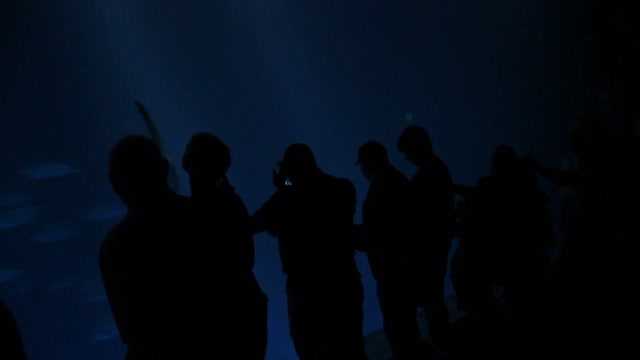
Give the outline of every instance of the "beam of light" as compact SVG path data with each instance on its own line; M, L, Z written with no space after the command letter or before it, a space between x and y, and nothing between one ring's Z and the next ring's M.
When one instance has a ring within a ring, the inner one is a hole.
M84 20L88 29L94 30L93 37L98 37L101 29L103 33L103 46L108 49L109 59L102 59L107 68L102 70L109 74L110 84L102 84L104 93L110 89L126 89L125 93L114 93L109 96L118 97L119 106L125 106L124 113L130 114L124 118L135 124L135 128L157 141L157 135L141 124L148 124L147 120L140 117L134 101L139 100L156 116L152 119L158 127L158 132L166 143L162 147L174 165L179 158L178 147L177 129L181 129L185 119L174 115L180 112L176 103L168 100L173 98L173 94L180 90L176 80L166 66L167 58L166 54L171 53L171 49L158 49L157 41L150 41L150 37L142 28L138 14L145 13L145 4L119 4L120 6L108 1L94 1L84 5L87 13L95 15ZM184 184L186 175L179 171L170 174L177 178L174 182ZM86 44L87 48L95 47L95 44ZM168 124L165 119L175 120ZM100 126L109 126L108 123Z
M322 147L323 143L330 144L334 147L342 147L333 140L338 140L342 124L337 124L330 122L328 109L330 105L325 102L320 86L322 78L314 68L311 59L305 54L304 43L304 33L294 27L291 20L294 15L288 10L286 2L278 1L263 2L259 1L234 1L229 4L239 10L255 27L255 35L258 39L258 51L263 57L273 83L275 98L280 104L281 109L285 112L288 122L288 133L290 142L306 142L315 149Z
M345 133L345 123L331 121L328 110L331 104L326 103L319 85L321 82L313 63L305 54L301 46L304 42L303 36L292 24L292 14L281 1L264 2L234 1L231 3L252 22L258 41L259 53L263 56L274 85L275 98L289 119L288 134L290 142L306 142L313 148L320 163L326 163L328 172L342 173L334 160L344 158L339 152L349 146L339 143L351 140L340 136ZM365 300L365 320L363 330L365 334L381 327L382 325L375 292L369 290L373 289L366 261L358 261L366 291ZM295 358L292 345L286 346L288 357L284 353L278 354L279 359ZM285 351L284 344L288 339L276 340ZM358 94L351 94L356 102ZM289 327L283 321L281 327ZM320 160L326 158L326 162Z
M178 50L170 48L162 48L163 43L148 29L142 29L141 14L145 14L145 10L153 10L152 5L131 4L126 6L119 6L107 1L96 1L85 4L86 12L95 15L85 20L89 28L101 28L104 32L104 47L108 48L109 59L102 59L109 68L103 70L113 76L108 79L113 83L99 84L106 89L124 87L128 93L124 94L113 94L121 97L130 96L131 106L131 113L134 121L140 120L140 130L145 131L141 121L135 111L134 100L140 99L152 114L165 114L154 118L162 134L166 133L168 129L177 129L166 139L168 148L183 141L179 137L182 132L184 117L178 117L173 124L162 123L168 114L180 114L174 102L162 101L172 99L172 95L179 91L197 91L197 89L179 89L180 82L169 69L166 56ZM278 281L282 275L261 277L261 285L269 295L269 342L267 358L272 359L284 360L296 358L288 333L288 328L285 298L276 292L284 292ZM293 108L291 118L300 119L300 129L292 129L301 132L307 132L307 138L312 138L320 125L312 126L313 120L308 117L310 110L304 105ZM299 92L300 88L275 88L280 95L281 107L288 110ZM293 75L301 69L288 69L276 66L282 58L276 57L272 59L275 71L272 75L275 79L288 72ZM267 262L280 269L279 259L271 257ZM309 91L305 90L307 100L314 97ZM257 253L257 257L268 256L263 253ZM297 82L292 78L292 83L284 82L291 85ZM313 104L312 108L317 109L319 105ZM87 43L87 48L96 45ZM173 56L185 56L180 53ZM281 44L285 49L288 44ZM189 183L182 179L181 183Z

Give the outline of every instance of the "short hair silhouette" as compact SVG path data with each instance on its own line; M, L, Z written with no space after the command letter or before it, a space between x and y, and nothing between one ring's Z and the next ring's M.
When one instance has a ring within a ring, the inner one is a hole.
M422 127L417 125L411 125L404 129L397 141L397 147L400 152L417 151L428 153L433 153L432 143L428 131Z
M165 167L166 159L157 145L149 138L137 135L131 135L123 138L116 143L111 150L109 156L109 160L110 172L127 178L133 181L137 179L144 180L158 180L162 178L166 179L167 172Z
M200 132L193 135L187 145L185 153L182 160L182 168L191 176L206 175L216 177L224 176L230 167L232 162L230 149L221 139L214 135L206 132Z
M513 170L518 163L519 159L513 147L505 144L500 144L494 151L492 159L492 172L501 174L509 171Z
M358 159L357 163L365 167L379 167L389 163L387 150L385 146L380 143L376 141L370 141L360 146L358 154Z
M296 176L302 175L302 176L310 174L318 169L315 157L311 149L308 145L296 143L287 147L284 154L281 166L289 174Z
M138 195L152 191L167 184L167 180L169 169L168 161L161 151L157 144L149 138L138 135L131 135L123 138L116 143L112 148L109 154L109 178L116 191L121 197L129 199Z

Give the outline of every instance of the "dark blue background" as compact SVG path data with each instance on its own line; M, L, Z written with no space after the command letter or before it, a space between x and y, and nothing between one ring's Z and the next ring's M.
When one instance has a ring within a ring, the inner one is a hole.
M0 27L0 200L23 194L26 198L0 208L0 221L6 221L12 209L21 208L24 225L0 228L0 294L15 312L31 359L116 359L123 354L104 295L97 264L98 247L105 234L119 219L108 214L108 206L121 206L106 179L106 157L109 147L122 135L147 132L132 102L139 99L146 105L162 133L171 157L178 161L192 132L207 130L219 135L233 150L230 178L252 212L272 193L271 170L289 142L307 142L315 151L319 165L329 173L350 178L357 186L359 207L368 186L354 164L359 144L374 139L388 145L393 162L409 176L414 170L396 153L395 140L404 126L423 124L432 134L435 149L450 166L455 182L471 184L488 170L491 151L501 142L513 144L520 155L532 152L549 165L560 165L567 148L566 139L579 114L596 108L607 114L612 130L621 130L623 121L615 121L616 96L602 76L608 65L601 58L611 41L598 29L609 24L598 17L604 10L588 5L594 1L517 0L457 1L310 0L132 1L97 0L15 1L2 3ZM270 299L269 359L294 359L287 326L284 284L274 238L256 236L256 275ZM364 333L380 328L381 319L366 258L357 255L366 290ZM49 162L65 164L81 171L58 178L40 181L22 175L23 168ZM85 219L94 207L106 220ZM55 240L52 236L61 228L74 231ZM51 242L39 241L33 236L43 230ZM181 193L188 193L185 174L181 171Z

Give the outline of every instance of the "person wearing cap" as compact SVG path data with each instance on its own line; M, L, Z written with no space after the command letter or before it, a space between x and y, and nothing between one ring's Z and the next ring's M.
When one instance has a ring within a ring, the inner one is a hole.
M356 191L351 181L326 174L317 166L313 152L305 144L292 144L286 150L279 171L273 171L273 181L278 190L251 217L254 233L266 232L277 238L283 271L287 276L286 285L290 334L297 354L300 359L362 360L367 358L364 347L363 327L363 289L359 272L356 265L353 244L353 219L356 208Z
M357 162L364 176L370 183L362 208L363 225L357 225L357 249L366 252L372 273L377 283L377 295L383 318L384 332L391 349L394 360L417 359L424 356L416 315L418 306L413 299L411 290L416 285L413 280L413 263L414 243L410 223L410 181L389 162L386 148L378 142L370 141L360 147Z
M444 287L448 264L448 254L455 231L456 219L454 187L450 172L447 166L434 151L428 132L421 126L413 125L404 129L397 141L397 147L407 160L419 168L410 180L413 203L413 214L414 226L420 250L415 253L423 259L415 272L422 277L418 298L420 306L424 308L427 319L429 334L433 345L440 350L445 350L449 329L449 316L444 297Z

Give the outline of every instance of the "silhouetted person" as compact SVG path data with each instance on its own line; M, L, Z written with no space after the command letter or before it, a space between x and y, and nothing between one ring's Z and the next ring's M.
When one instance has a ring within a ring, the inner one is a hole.
M617 205L622 205L621 200L628 197L624 194L635 187L627 185L625 179L635 164L627 161L629 157L622 150L622 144L616 142L613 138L602 126L602 121L592 115L587 115L581 119L580 126L570 133L570 144L572 152L576 154L577 166L569 169L556 169L535 164L539 173L556 185L571 187L576 193L578 208L578 229L574 241L563 245L562 263L567 270L578 275L585 271L593 270L600 273L590 265L594 256L601 257L605 255L604 251L609 247L602 242L602 236L608 237L607 233L613 230L606 224L624 215L615 211L602 211L606 209L622 209ZM535 159L530 159L535 163Z
M386 149L381 143L370 141L361 146L358 155L358 162L364 175L371 184L363 204L362 216L363 224L357 227L358 241L357 249L366 252L372 273L377 282L377 294L383 318L385 334L392 350L394 360L415 359L424 354L416 319L417 305L413 299L413 290L416 286L414 272L416 265L412 263L416 243L411 226L411 197L409 180L389 162Z
M627 309L634 307L637 300L637 288L635 276L637 272L637 259L632 248L634 239L638 239L638 172L638 155L637 138L615 138L603 128L601 120L583 121L580 126L571 133L570 142L581 166L576 170L568 171L537 165L539 173L557 185L569 186L575 189L579 210L575 237L571 243L563 244L561 262L564 277L561 287L564 291L565 301L562 313L564 317L572 320L565 332L574 331L581 340L570 345L569 352L576 356L595 356L606 357L623 356L630 357L629 353L637 351L630 336Z
M214 287L217 294L215 305L218 309L218 321L211 325L220 330L220 344L221 352L217 355L228 359L264 359L266 354L267 340L267 298L261 290L253 273L254 253L253 236L249 227L249 214L242 199L238 196L226 178L226 174L231 164L231 156L229 148L217 137L208 133L197 133L192 137L187 146L182 163L184 170L189 174L191 197L201 222L202 234L206 234L210 241L211 266L216 274Z
M503 333L504 323L500 304L493 293L496 282L495 269L495 258L498 250L491 240L490 224L488 218L486 192L481 184L476 187L472 187L456 185L456 193L464 198L458 204L458 225L457 234L459 241L456 251L451 260L451 272L450 276L456 295L457 310L465 314L452 324L451 334L452 346L459 357L463 359L501 359L505 355Z
M106 292L122 341L128 345L127 359L184 359L192 357L210 358L217 352L208 345L211 339L210 329L212 320L208 310L212 303L211 280L207 254L207 243L201 241L198 235L189 232L193 229L192 212L189 200L171 191L167 183L169 164L158 147L152 140L142 136L127 136L118 142L112 149L109 156L109 178L114 190L126 205L128 209L126 216L107 235L100 248L100 267Z
M251 216L255 233L265 231L278 238L280 255L284 272L287 276L287 288L290 333L299 359L332 359L357 360L366 358L362 331L363 317L363 289L355 261L352 230L356 203L355 188L349 180L330 176L319 169L310 148L302 144L293 144L286 149L279 172L274 170L274 183L278 188L277 192Z
M504 288L505 302L510 326L509 334L512 339L512 350L517 352L519 358L541 356L542 342L542 336L547 330L542 328L541 321L545 304L545 287L549 276L550 266L546 251L555 245L555 234L548 208L549 197L541 191L535 171L519 158L512 147L502 144L496 148L492 161L491 175L481 180L479 186L485 197L485 207L492 245L497 255L492 259L496 267L496 283Z
M451 262L451 280L456 293L457 307L459 311L468 312L472 315L487 315L494 310L495 305L493 288L495 279L492 258L496 250L490 240L490 233L487 218L485 194L481 188L456 185L456 193L464 198L459 202L457 207L458 217L457 237L459 238L459 243Z
M16 321L10 309L1 298L0 300L0 359L23 360L27 359L22 340Z
M416 253L422 259L420 267L416 271L424 277L419 286L419 304L424 307L427 318L430 336L435 345L442 347L446 344L446 340L449 324L449 316L444 297L444 286L448 263L448 253L454 233L456 219L453 183L448 167L434 152L429 135L424 128L417 126L409 126L402 132L397 141L398 150L403 153L408 161L419 168L411 179L411 189L414 200L414 211L415 231L418 236L421 247Z
M504 144L496 148L492 161L491 176L481 180L489 193L487 201L491 202L488 212L494 217L491 231L495 242L506 251L504 260L509 262L505 264L504 276L517 278L512 281L518 284L524 283L520 276L532 276L537 277L541 274L545 274L549 267L549 262L545 251L555 245L555 235L552 222L547 208L549 201L548 196L539 188L537 176L534 170L526 165L516 154L512 147ZM531 289L531 283L525 286ZM504 277L504 281L511 281Z

